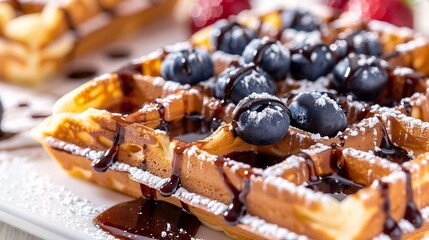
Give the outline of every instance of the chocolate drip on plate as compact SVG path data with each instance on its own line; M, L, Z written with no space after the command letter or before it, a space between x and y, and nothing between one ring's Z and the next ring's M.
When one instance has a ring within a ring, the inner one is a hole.
M129 50L125 49L112 49L108 51L107 50L106 55L111 59L121 59L129 57L131 54L131 52Z
M141 198L116 205L105 211L95 218L94 224L105 231L120 239L176 239L185 240L194 239L201 223L196 217L171 204L164 202L159 202Z
M124 141L125 133L125 129L123 125L121 123L117 122L116 123L116 130L117 132L114 138L112 146L107 150L102 158L94 160L92 164L93 169L97 172L104 172L117 161L117 159L119 151L120 143L121 145Z
M11 138L20 133L16 132L9 132L3 131L0 127L0 141L3 141Z
M97 74L97 70L95 68L87 67L82 67L72 71L67 74L67 78L75 80L86 79L92 78L93 77Z

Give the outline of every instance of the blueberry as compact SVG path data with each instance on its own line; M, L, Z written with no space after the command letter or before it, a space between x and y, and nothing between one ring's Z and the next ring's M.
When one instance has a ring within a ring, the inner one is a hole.
M178 82L182 84L187 84L194 85L209 78L213 76L214 68L214 64L210 56L206 50L197 48L190 49L186 49L170 53L166 56L161 65L161 75L166 79Z
M388 74L383 66L383 62L374 57L370 57L363 55L357 55L352 53L346 58L339 62L334 68L332 82L335 88L342 93L351 93L360 100L366 101L370 101L374 100L382 93L386 86L388 81Z
M318 133L322 136L334 137L339 131L343 131L347 126L347 119L345 114L335 101L327 96L326 94L322 94L318 92L305 92L298 95L294 98L289 106L292 120L291 125L306 131L313 133Z
M326 45L319 43L306 42L299 47L291 50L291 65L290 70L292 77L299 80L302 79L306 79L312 81L314 81L320 77L325 75L331 71L334 65L334 58L332 53Z
M289 70L290 64L290 55L289 50L278 41L273 41L268 38L263 38L261 39L255 39L250 42L246 47L243 53L244 62L249 63L253 62L269 74L276 80L281 80L285 79Z
M311 32L320 29L322 22L319 18L309 12L302 9L296 8L297 9L292 9L288 11L284 11L281 15L282 28L284 29L291 28L296 30L299 31Z
M251 40L257 37L257 33L252 29L241 25L235 22L229 22L226 20L220 20L215 23L213 32L210 39L213 46L215 46L217 50L223 51L230 54L241 55L243 51L248 44Z
M255 145L267 145L275 143L284 137L288 130L290 122L289 111L283 102L276 97L266 93L258 94L254 93L239 102L233 112L236 123L236 127L235 129L238 136L247 143Z
M355 35L353 38L353 48L355 53L359 54L363 54L375 56L380 56L382 53L382 47L377 33L374 32L362 31L360 33Z
M276 90L276 85L274 80L264 71L258 67L253 64L245 66L241 66L227 69L219 75L216 81L215 86L215 97L222 99L230 99L236 104L242 99L248 96L253 93L261 93L265 92L271 94L275 94Z
M337 58L341 59L347 56L348 53L353 53L369 55L374 56L381 56L382 52L382 46L377 33L373 32L364 31L358 30L360 31L355 31L348 35L344 37L337 39L334 44L331 44L330 48L337 56Z

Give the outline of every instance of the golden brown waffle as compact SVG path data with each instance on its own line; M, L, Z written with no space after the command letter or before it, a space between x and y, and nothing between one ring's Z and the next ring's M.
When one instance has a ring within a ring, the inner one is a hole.
M11 82L25 84L34 84L46 79L59 71L68 61L110 42L131 34L153 19L162 16L172 8L174 1L118 0L84 0L62 1L47 1L1 0L0 5L0 78Z
M213 228L222 230L230 236L239 239L367 239L390 236L395 239L421 239L427 230L429 195L429 122L429 105L426 74L429 70L427 63L427 41L410 30L396 28L384 23L351 21L349 16L328 15L324 19L325 29L320 36L324 42L331 43L336 37L352 29L363 28L378 34L384 50L383 63L389 74L389 83L376 102L390 107L360 102L347 97L337 97L338 102L347 113L348 128L331 138L323 137L291 126L283 138L273 144L258 146L247 143L236 134L233 120L235 105L214 97L210 81L192 86L167 81L160 77L160 65L166 55L178 46L167 47L136 60L118 71L98 77L66 95L56 103L52 116L34 130L34 136L68 173L135 197L142 196L172 203L185 209ZM263 15L243 14L236 20L259 31L260 35L267 33L280 38L287 47L297 39L284 38L278 33L281 10ZM216 51L208 39L213 28L209 27L194 35L186 45L204 47L211 52L216 75L229 66L238 65L240 57ZM289 80L278 83L277 94L287 104L296 93L311 90L330 92L330 85L323 80L313 82ZM189 142L189 134L196 134L201 140ZM336 186L340 194L330 194L331 186ZM340 185L331 185L333 181L339 181ZM257 157L265 160L257 164ZM379 154L383 149L390 153Z

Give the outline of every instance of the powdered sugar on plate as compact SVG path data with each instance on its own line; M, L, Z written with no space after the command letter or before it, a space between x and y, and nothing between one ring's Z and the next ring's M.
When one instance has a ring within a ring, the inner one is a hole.
M70 230L80 233L83 237L95 239L116 239L93 225L92 221L94 217L106 209L106 206L96 206L87 199L80 197L63 186L56 185L49 176L41 175L36 171L34 166L38 162L24 157L16 157L8 153L0 152L0 200L1 206L7 206L16 207L29 213L39 216L42 221L47 220L51 223L61 225L66 227Z

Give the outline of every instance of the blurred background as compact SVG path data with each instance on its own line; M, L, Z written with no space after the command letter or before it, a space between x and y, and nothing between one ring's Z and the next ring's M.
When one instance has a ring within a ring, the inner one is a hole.
M425 15L429 9L429 0L300 0L270 0L270 1L256 0L180 0L176 12L180 19L189 21L190 30L193 32L203 27L211 24L217 20L223 18L236 14L245 9L255 8L260 10L269 9L275 6L294 6L298 5L307 6L317 4L329 6L339 11L349 11L359 15L365 20L374 19L388 22L398 26L403 26L417 29L417 30L429 35L429 21L426 20Z

